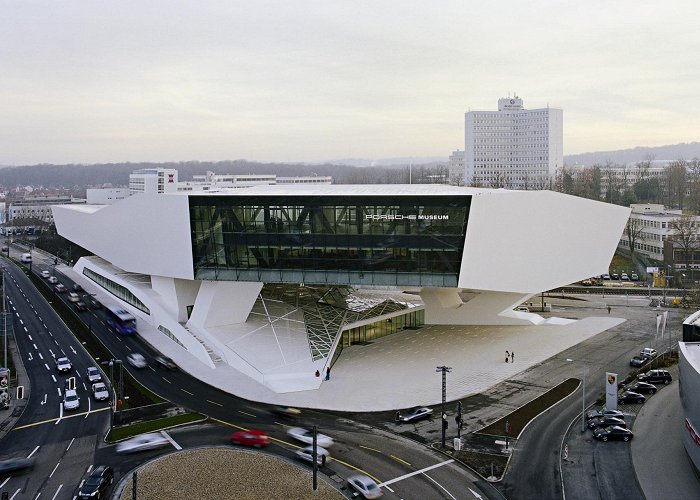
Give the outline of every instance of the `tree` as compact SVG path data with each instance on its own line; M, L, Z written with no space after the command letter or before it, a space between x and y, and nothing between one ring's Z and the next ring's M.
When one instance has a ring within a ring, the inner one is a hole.
M682 159L672 162L666 170L667 186L668 190L667 197L669 206L673 206L675 200L678 203L674 205L682 210L687 188L687 172L686 161Z
M643 227L642 222L640 219L630 216L626 225L624 232L626 234L632 258L633 261L635 252L636 244L642 233Z
M501 171L497 171L492 181L491 180L488 187L495 188L509 188L511 183L509 177L505 173Z
M698 226L695 215L683 214L680 217L669 222L669 225L672 231L672 236L673 242L678 244L683 253L683 259L686 271L691 269L690 264L692 260L694 250L698 247L697 232ZM673 260L675 263L675 254Z

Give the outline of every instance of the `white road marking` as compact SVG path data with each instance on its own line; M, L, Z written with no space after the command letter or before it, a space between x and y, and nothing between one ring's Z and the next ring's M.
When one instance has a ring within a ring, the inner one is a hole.
M36 451L40 448L39 444L38 446L36 446L34 450L27 456L28 459L32 457Z
M38 354L41 360L43 360L43 355L39 352Z
M33 339L31 335L28 335L29 340L32 341L33 341ZM26 331L26 326L25 329Z
M47 400L47 394L45 394L44 399L40 404L42 405L46 404Z
M88 473L88 474L92 471L93 467L93 465L89 465L91 466L88 466L86 473Z
M423 475L434 483L444 491L450 497L454 500L457 500L448 490L435 480L426 474L423 474Z
M82 384L84 388L85 391L87 391L87 388L85 383L83 382Z
M0 485L0 489L2 489L9 480L10 480L11 476L7 478L6 477L5 481L3 481Z
M69 450L75 439L76 438L72 438L69 444L66 449L66 453Z
M13 311L16 311L16 309L13 305L12 307Z
M51 473L48 477L51 478L59 466L60 464L60 460L56 465Z
M49 351L52 357L55 358L56 356L52 350L50 348Z
M182 448L178 443L174 441L170 435L165 431L161 431L161 435L167 439L178 451L182 449Z
M412 472L385 482L378 485L380 487L391 484L428 471L455 462L451 459L446 461Z
M85 419L87 419L90 414L91 410L91 400L88 396L87 401L88 399L88 410L86 414L85 415Z
M171 384L173 383L164 377L162 377L167 383Z
M61 420L63 416L63 407L62 403L59 403L59 407L60 411L59 417L55 423L55 425L59 425L58 424Z
M41 317L39 316L37 316L37 317L39 321L43 321Z
M39 350L38 349L35 343L33 343L33 346L35 350Z
M28 330L26 326L23 327L23 328L25 332L28 332ZM30 340L32 340L31 338L30 336Z
M47 370L50 370L49 366L47 366L49 365L45 363L45 366Z
M61 394L61 389L60 387L58 388L57 389L59 397L61 397L62 393Z
M14 500L14 499L21 490L21 488L20 488L16 490L14 494L10 497L10 500Z
M22 319L19 320L20 324L24 325L24 323Z
M63 484L60 484L56 491L56 492L52 498L52 500L55 500L63 486Z
M33 357L31 353L28 353L28 360L31 361L33 360Z
M69 346L71 350L73 353L73 354L77 354L77 353L73 347L71 346Z
M57 381L57 380L55 376L56 375L51 375L52 378L55 384Z

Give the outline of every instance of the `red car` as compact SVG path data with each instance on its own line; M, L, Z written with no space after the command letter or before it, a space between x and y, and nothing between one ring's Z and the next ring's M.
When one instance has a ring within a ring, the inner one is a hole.
M269 444L269 439L265 432L258 430L250 430L248 431L238 431L233 433L230 439L232 444L238 444L260 448Z

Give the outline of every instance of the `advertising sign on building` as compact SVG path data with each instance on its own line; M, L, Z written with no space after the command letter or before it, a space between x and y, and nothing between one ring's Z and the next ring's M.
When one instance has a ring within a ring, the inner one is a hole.
M618 401L618 396L617 398L618 390L618 374L607 372L606 375L606 403L605 407L608 409L617 409Z

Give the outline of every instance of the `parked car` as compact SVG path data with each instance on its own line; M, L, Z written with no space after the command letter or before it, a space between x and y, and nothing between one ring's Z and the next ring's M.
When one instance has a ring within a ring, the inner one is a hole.
M88 367L86 372L87 374L87 378L90 383L93 383L101 381L102 379L101 373L97 367L91 366L92 367Z
M80 301L80 297L77 293L73 292L69 292L67 296L68 301L72 302L76 302Z
M293 427L295 428L290 428L287 432L287 434L297 440L307 444L312 444L313 440L313 435L312 430L298 427ZM333 446L333 441L330 437L323 434L317 433L317 445L326 448Z
M633 281L638 281L639 279L639 278L638 274L634 273L633 272L630 276L630 279Z
M398 420L399 422L408 423L430 418L434 410L426 407L415 407L410 409L405 413L399 413Z
M70 358L65 357L62 357L55 359L55 365L58 372L69 372L72 368L72 364L69 359Z
M640 355L638 355L631 358L630 362L630 366L635 367L641 367L648 363L651 359L649 357L645 357Z
M637 379L642 382L657 384L663 383L668 384L672 381L672 377L670 373L666 370L658 369L653 369L645 373L637 375Z
M619 275L616 273L612 273L611 275L611 279L614 280L619 280Z
M75 292L82 292L84 291L82 286L80 284L76 283L75 282L72 286L72 290Z
M79 301L74 303L74 309L79 312L82 312L87 311L87 307L85 303L81 301Z
M81 486L77 495L77 499L100 499L114 480L114 473L112 468L108 466L102 465L93 469L90 475Z
M129 453L160 448L168 445L169 441L160 433L149 433L140 435L117 444L116 449L116 453Z
M66 390L64 394L63 405L64 410L74 410L78 409L80 405L80 401L78 396L76 390Z
M10 474L14 474L32 469L35 462L34 458L11 458L0 461L0 476L5 476Z
M657 355L657 351L655 349L648 347L641 349L640 356L648 358L652 358L656 356Z
M233 433L230 438L231 444L238 444L260 448L269 444L269 439L265 432L258 430L250 430L248 431L238 431Z
M110 395L108 390L105 384L101 382L93 384L91 389L94 401L101 401L109 399Z
M529 313L530 312L528 307L526 306L520 305L522 306L518 306L513 310L520 312L525 312Z
M614 440L619 440L628 441L634 437L633 433L628 429L622 427L616 426L612 426L605 428L599 428L594 430L594 437L603 441Z
M629 391L624 391L618 398L618 404L642 403L644 403L646 399L643 395L635 392Z
M55 276L49 276L48 281L51 284L57 284L58 282L58 278Z
M623 272L624 273L621 273L620 279L624 281L629 281L629 277L627 273Z
M614 417L624 419L624 415L622 411L618 410L608 409L602 409L598 410L592 410L586 413L586 419L591 419L601 417Z
M650 394L654 394L657 390L656 386L650 383L644 382L638 382L629 388L630 391L635 392L641 394L646 393Z
M312 463L313 459L312 450L313 446L308 446L304 448L297 451L296 452L297 457L307 462ZM330 456L329 451L322 447L317 446L317 464L321 466L325 466L327 460Z
M57 283L54 288L55 292L58 293L64 293L68 290L67 289L63 284L59 283Z
M145 357L139 353L131 353L127 355L127 361L133 366L140 369L145 368L147 364Z
M627 427L624 419L616 417L609 416L607 417L601 417L595 418L588 420L588 425L589 429L595 429L599 427L605 427L614 426Z
M42 278L49 278L50 276L50 272L47 270L42 270L40 274Z
M607 274L603 274L602 277L605 280L609 280L611 279L610 275L606 273Z
M176 370L177 366L170 358L163 356L156 356L154 359L156 366L169 370Z
M374 480L367 476L362 474L358 474L347 478L349 486L366 499L373 499L381 497L383 493Z

